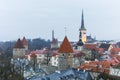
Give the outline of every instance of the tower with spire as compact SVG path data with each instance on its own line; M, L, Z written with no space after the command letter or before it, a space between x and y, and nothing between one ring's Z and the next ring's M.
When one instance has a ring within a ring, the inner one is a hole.
M70 44L67 38L67 37L66 35L58 51L59 55L58 53L58 69L61 70L66 70L68 68L72 68L73 66L73 49Z
M81 28L79 30L79 42L81 39L84 44L87 40L86 31L87 31L84 24L84 16L83 11L82 9L82 13L81 24Z

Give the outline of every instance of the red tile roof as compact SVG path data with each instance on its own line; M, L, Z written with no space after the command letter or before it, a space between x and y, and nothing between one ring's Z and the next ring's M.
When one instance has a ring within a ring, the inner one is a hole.
M21 42L20 37L15 44L14 47L15 48L24 48L22 41Z
M55 57L59 54L57 53L53 53L52 56Z
M110 66L114 64L114 65L118 65L117 64L115 61L111 60L111 61L106 60L104 61L91 61L87 63L85 63L78 67L78 68L86 70L90 70L94 72L101 72L99 73L104 72L106 72L104 73L109 74L109 72Z
M80 51L74 50L74 54L73 52L74 57L80 57L86 54Z
M29 56L34 58L37 57L35 53L33 53Z
M97 48L97 44L84 44L84 46L85 48L90 50L95 49Z
M70 44L66 36L65 37L58 51L60 53L73 53L73 49Z
M120 52L120 48L113 48L110 50L111 54L118 54Z
M120 63L120 55L116 54L112 55L111 56L115 62Z
M24 36L22 41L23 45L28 45L27 41L25 37Z
M31 51L31 54L35 53L36 54L46 54L46 51L44 50L34 50L36 51Z
M96 49L99 53L100 54L102 55L104 53L104 49L102 48L98 48Z
M84 46L86 49L93 50L94 49L100 53L98 54L103 54L104 53L104 49L102 48L98 48L98 46L97 48L98 44L84 44Z

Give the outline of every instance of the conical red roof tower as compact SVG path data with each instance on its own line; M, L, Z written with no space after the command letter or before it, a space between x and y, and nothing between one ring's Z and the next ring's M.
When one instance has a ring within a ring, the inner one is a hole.
M73 53L73 49L70 44L67 38L67 37L66 35L60 47L58 52L61 53Z
M22 41L19 39L21 38L19 38L14 46L14 48L24 48Z
M28 45L27 41L25 37L24 36L22 41L23 45Z

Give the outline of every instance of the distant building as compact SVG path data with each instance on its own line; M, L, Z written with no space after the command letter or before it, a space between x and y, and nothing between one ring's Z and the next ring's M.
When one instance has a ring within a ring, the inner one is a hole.
M81 24L81 28L79 30L79 41L81 39L83 43L92 43L96 41L96 39L91 37L91 35L89 36L87 36L87 29L85 28L84 21L84 15L82 10L82 15Z
M44 63L46 63L46 51L44 50L34 50L36 51L31 51L30 55L34 53L36 56L37 64Z
M25 55L25 48L21 40L19 39L18 39L13 48L13 58L23 58Z
M58 49L58 40L54 38L51 43L51 49Z
M99 48L103 48L104 50L105 55L106 54L110 54L110 50L113 48L112 44L107 44L104 43L100 44Z
M82 42L85 43L86 43L87 39L86 31L87 33L87 31L84 25L84 17L83 12L82 10L82 15L81 24L81 28L79 30L80 34L79 32L79 40L82 39Z
M51 45L51 49L55 49L54 50L58 49L58 41L55 37L54 39L54 29L52 32L52 40Z
M43 77L30 78L33 80L93 80L92 76L91 76L90 72L81 70L76 70L78 69L69 68L71 69L67 69L63 71L59 71L51 74L46 75Z
M13 48L13 58L22 58L26 55L25 54L28 50L28 45L27 41L25 37L24 36L22 40L19 39L21 38L18 39Z

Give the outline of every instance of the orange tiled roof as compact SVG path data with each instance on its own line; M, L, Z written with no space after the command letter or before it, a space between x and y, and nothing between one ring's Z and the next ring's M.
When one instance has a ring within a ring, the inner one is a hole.
M22 41L23 45L28 45L27 41L25 37L24 36Z
M111 64L116 64L114 61L110 61L106 60L104 61L90 61L89 63L85 63L78 67L78 68L88 70L90 70L94 72L101 72L99 73L103 72L107 74L109 74L109 71Z
M89 50L96 49L97 48L97 44L84 44L84 47L87 49L91 49Z
M118 63L120 63L120 55L116 54L112 55L111 55L114 61Z
M98 54L103 54L104 53L104 49L102 48L97 48L96 50L100 53Z
M22 41L21 42L20 37L15 44L14 47L15 48L24 48Z
M118 54L120 52L120 48L113 48L109 51L113 54Z
M59 54L57 53L53 53L52 56L55 57Z
M66 36L65 37L58 51L60 53L73 53L73 50Z
M34 58L37 57L35 53L33 53L29 56Z
M76 57L80 57L86 54L80 51L74 50L74 54L73 52L75 58Z

